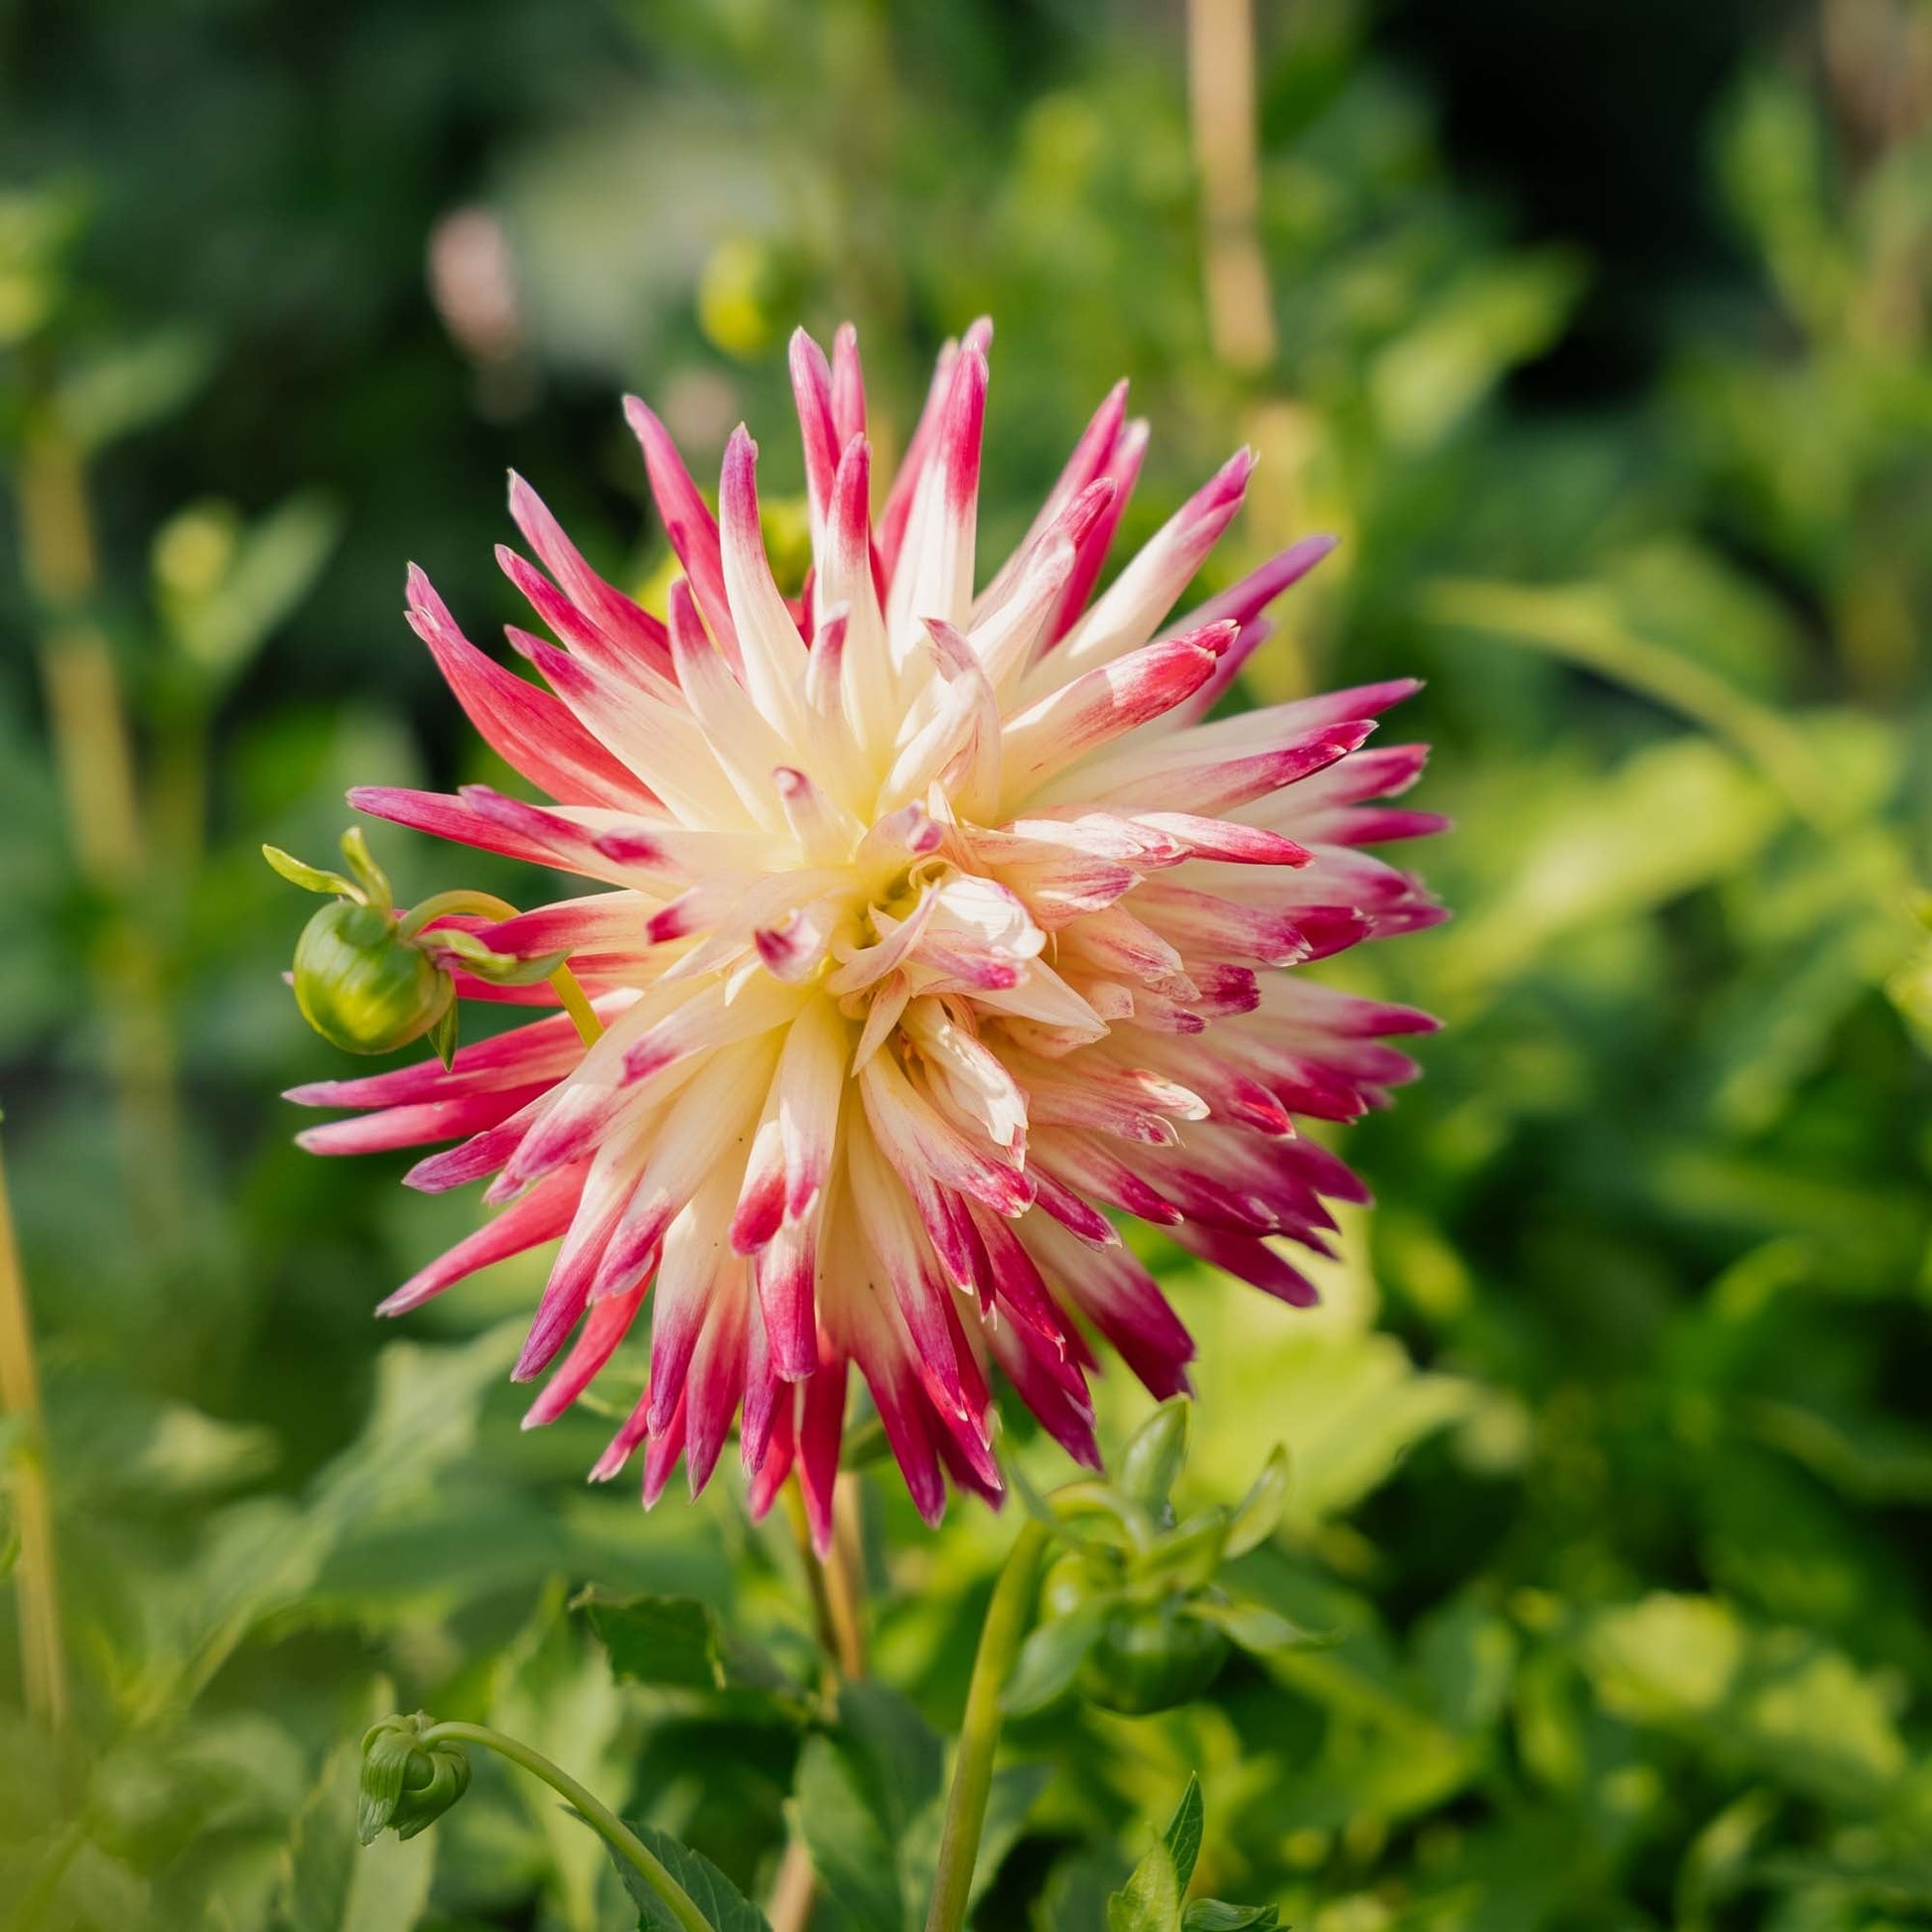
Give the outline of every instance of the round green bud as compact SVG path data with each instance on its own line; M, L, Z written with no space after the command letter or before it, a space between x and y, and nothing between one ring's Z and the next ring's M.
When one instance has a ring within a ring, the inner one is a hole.
M1202 1695L1218 1674L1228 1654L1228 1640L1217 1627L1189 1613L1183 1599L1171 1597L1159 1603L1123 1605L1108 1619L1077 1680L1082 1693L1095 1705L1124 1715L1144 1716L1173 1708Z
M401 1839L409 1839L429 1827L466 1794L472 1776L467 1755L459 1744L446 1738L424 1738L432 1724L426 1713L383 1719L363 1737L357 1836L367 1845L385 1829L393 1829Z
M360 1054L385 1054L426 1035L442 1017L454 998L454 981L417 945L399 936L394 918L385 910L342 898L320 909L306 925L296 948L293 973L295 996L304 1018L324 1037L345 1050Z

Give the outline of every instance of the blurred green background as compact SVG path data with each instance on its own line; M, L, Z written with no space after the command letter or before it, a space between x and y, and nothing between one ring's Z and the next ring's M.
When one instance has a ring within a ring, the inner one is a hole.
M793 1658L811 1639L786 1536L749 1528L730 1478L695 1509L583 1486L608 1425L590 1416L526 1438L503 1378L538 1270L511 1264L389 1329L371 1304L473 1220L475 1200L402 1194L401 1158L333 1164L297 1154L281 1087L341 1071L278 978L308 907L260 864L261 841L326 856L348 784L494 777L399 618L404 560L422 562L478 638L513 611L492 563L506 466L527 474L602 568L644 585L664 554L617 396L646 393L704 472L742 415L795 489L782 346L791 325L857 320L885 442L903 437L938 340L984 310L996 317L985 554L1016 534L1100 393L1125 372L1156 435L1128 533L1146 532L1238 441L1264 460L1214 582L1317 528L1344 549L1286 604L1250 698L1415 670L1431 682L1394 728L1440 748L1419 800L1458 826L1418 857L1456 922L1346 962L1346 977L1442 1014L1423 1084L1347 1140L1379 1197L1310 1316L1173 1263L1174 1300L1203 1342L1194 1490L1231 1499L1280 1438L1298 1467L1290 1527L1241 1566L1241 1587L1339 1644L1229 1670L1203 1702L1150 1721L1066 1715L1020 1727L984 1926L1100 1932L1104 1898L1196 1768L1208 1802L1202 1881L1315 1932L1851 1931L1932 1924L1932 1097L1927 617L1932 606L1932 9L1918 0L5 0L0 16L0 1104L44 1389L71 1712L58 1741L22 1714L10 1591L0 1629L0 1923L158 1932L593 1926L626 1923L590 1838L493 1770L434 1834L353 1854L351 1740L380 1709L491 1718L759 1889L770 1881L800 1755L796 1729L757 1705L617 1684L565 1601L582 1583L692 1591ZM875 1668L944 1732L956 1725L976 1618L1012 1525L960 1506L936 1537L881 1482L867 1492ZM529 899L537 879L378 829L404 895L469 883ZM1105 1380L1106 1441L1147 1409L1117 1368ZM18 1467L43 1464L31 1417L0 1441ZM828 1897L821 1932L873 1923Z

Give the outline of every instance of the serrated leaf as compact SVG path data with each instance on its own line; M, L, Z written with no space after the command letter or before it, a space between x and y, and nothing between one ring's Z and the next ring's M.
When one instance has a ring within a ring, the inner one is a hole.
M771 1932L766 1917L711 1861L659 1829L641 1821L627 1820L626 1825L644 1844L691 1899L715 1932ZM682 1932L678 1921L633 1865L612 1855L627 1895L637 1907L639 1932Z
M1204 1827L1204 1807L1197 1774L1190 1774L1189 1781L1164 1836L1164 1841L1173 1860L1179 1888L1183 1893L1191 1880L1201 1846Z
M1157 1844L1131 1874L1126 1886L1108 1900L1106 1932L1179 1932L1181 1921L1181 1887L1172 1854L1165 1842Z
M582 1610L609 1654L613 1671L619 1679L659 1688L722 1690L726 1684L721 1631L712 1609L694 1598L644 1593L620 1597L594 1586L575 1598L571 1607Z
M1287 1447L1278 1444L1271 1451L1262 1471L1230 1519L1224 1550L1225 1557L1237 1558L1272 1538L1282 1518L1292 1486L1292 1468Z
M1081 1603L1067 1615L1039 1624L1024 1642L1001 1701L1008 1716L1021 1717L1042 1710L1065 1692L1070 1686L1102 1632L1108 1614L1118 1599L1118 1592L1105 1592Z

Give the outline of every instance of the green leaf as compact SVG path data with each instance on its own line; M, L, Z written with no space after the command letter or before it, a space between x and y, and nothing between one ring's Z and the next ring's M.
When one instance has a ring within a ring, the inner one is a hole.
M1040 1624L1031 1633L1021 1648L1002 1698L1002 1707L1010 1717L1026 1716L1045 1708L1068 1689L1102 1633L1110 1611L1119 1598L1119 1592L1105 1592L1086 1599L1066 1615Z
M800 1756L795 1791L796 1820L827 1893L862 1932L908 1932L922 1903L918 1820L939 1795L943 1772L943 1744L909 1701L879 1684L849 1683L840 1690L838 1728L808 1738Z
M717 1620L710 1607L694 1598L644 1593L620 1597L594 1586L576 1597L571 1607L583 1610L609 1654L614 1673L622 1680L655 1687L721 1691L728 1682L722 1658L722 1638Z
M1189 1606L1189 1613L1214 1624L1239 1648L1262 1659L1290 1649L1319 1646L1329 1640L1301 1628L1273 1610L1258 1604L1220 1604L1202 1600Z
M166 528L157 542L156 562L164 606L182 652L217 683L232 681L310 592L340 537L341 516L327 500L306 492L289 498L236 538L222 522L222 505L203 505L186 511Z
M1604 1711L1637 1725L1667 1728L1689 1737L1719 1762L1744 1761L1784 1787L1857 1811L1883 1805L1913 1762L1880 1680L1864 1673L1806 1631L1753 1627L1722 1598L1655 1591L1633 1604L1597 1611L1581 1634L1578 1657Z
M1162 1838L1132 1873L1125 1887L1108 1901L1107 1932L1179 1932L1182 1925L1182 1900L1198 1860L1204 1828L1204 1808L1197 1774L1190 1774L1181 1798Z
M149 1606L156 1637L138 1675L122 1691L123 1712L134 1722L151 1722L185 1708L264 1618L296 1616L308 1598L327 1559L351 1533L361 1534L433 1487L443 1469L468 1452L485 1391L499 1380L516 1347L520 1324L511 1321L458 1347L432 1348L393 1342L377 1357L375 1401L370 1419L359 1439L322 1471L299 1504L279 1498L254 1498L218 1512L207 1544L192 1566L176 1574Z
M708 1859L657 1828L641 1821L625 1820L628 1829L639 1838L691 1899L716 1932L771 1932L764 1914ZM627 1894L637 1907L639 1932L682 1932L677 1921L635 1867L612 1855Z
M1165 1842L1157 1844L1137 1867L1122 1890L1109 1899L1107 1911L1107 1932L1180 1932L1182 1890L1172 1854Z
M800 1753L794 1788L797 1825L825 1892L860 1932L904 1932L908 1912L898 1877L894 1842L855 1751L831 1734L809 1736Z
M1200 1790L1198 1774L1190 1775L1188 1783L1165 1834L1164 1841L1174 1864L1178 1884L1183 1893L1191 1880L1200 1850L1204 1827L1204 1806Z
M1272 1450L1259 1476L1230 1519L1224 1553L1227 1558L1237 1558L1272 1538L1283 1516L1292 1486L1292 1468L1287 1447L1278 1444Z
M169 328L136 342L108 348L73 371L61 385L55 403L64 428L84 451L92 451L170 415L187 402L213 366L212 345L201 332L186 328Z
M277 847L265 843L261 849L265 860L281 877L304 890L321 895L333 895L358 900L363 897L360 889L344 875L310 866Z
M1117 1480L1121 1489L1152 1514L1165 1518L1172 1490L1185 1461L1189 1435L1190 1402L1184 1397L1173 1397L1161 1404L1131 1437L1120 1457Z
M1272 1932L1278 1924L1278 1908L1274 1906L1243 1906L1211 1899L1193 1901L1185 1909L1182 1919L1183 1932Z
M1533 357L1557 338L1586 281L1583 265L1568 253L1548 250L1469 265L1434 297L1395 339L1377 350L1367 367L1368 389L1380 427L1391 445L1409 454L1433 450L1450 436L1512 367Z

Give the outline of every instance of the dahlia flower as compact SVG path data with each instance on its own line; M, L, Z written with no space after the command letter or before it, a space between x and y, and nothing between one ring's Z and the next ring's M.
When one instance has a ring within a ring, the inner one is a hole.
M1428 1018L1285 971L1441 916L1415 881L1360 848L1438 829L1436 818L1379 803L1416 779L1422 747L1364 748L1377 716L1414 687L1388 682L1206 721L1270 626L1262 611L1332 547L1305 540L1175 621L1170 613L1240 505L1254 457L1237 454L1094 596L1147 442L1119 386L1103 402L1022 543L997 572L980 570L976 534L989 325L943 349L924 410L890 488L875 478L855 337L842 329L830 359L801 331L790 353L808 488L812 567L796 598L776 583L761 539L755 445L742 427L728 441L715 517L655 415L625 403L681 575L662 621L593 571L526 483L512 478L509 509L537 561L501 548L498 561L552 636L507 631L543 684L518 677L470 643L421 570L408 574L408 618L482 737L552 803L377 787L350 793L365 813L589 881L597 889L497 923L454 918L507 956L567 956L605 1031L588 1048L560 1012L419 1065L296 1089L299 1103L363 1110L301 1137L315 1152L357 1153L456 1140L406 1176L428 1192L483 1179L500 1212L389 1297L383 1312L411 1311L484 1265L562 1238L515 1376L549 1375L526 1424L555 1420L586 1390L649 1307L649 1383L592 1473L611 1478L641 1449L646 1503L683 1456L694 1493L709 1479L735 1421L756 1513L794 1469L822 1545L855 1367L923 1516L936 1521L951 1483L998 1500L990 1384L995 1368L1071 1455L1097 1467L1088 1380L1102 1338L1159 1398L1185 1388L1191 1338L1114 1222L1137 1216L1204 1260L1297 1307L1315 1297L1276 1238L1327 1253L1328 1199L1366 1199L1351 1172L1295 1123L1355 1118L1416 1069L1384 1036L1427 1030ZM458 974L462 997L550 1005L550 990Z

